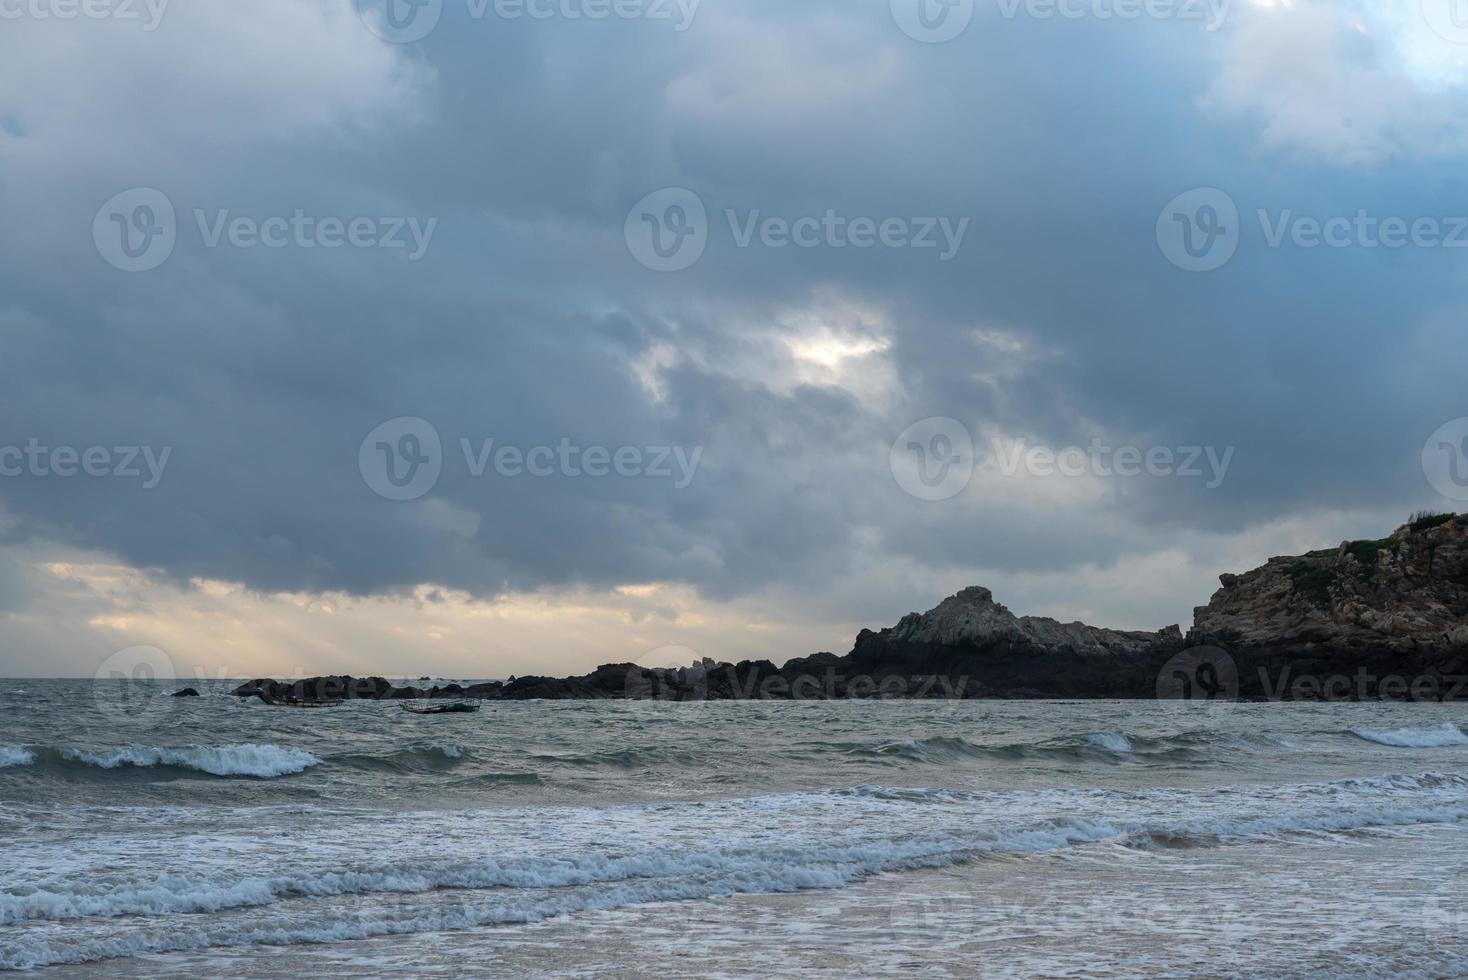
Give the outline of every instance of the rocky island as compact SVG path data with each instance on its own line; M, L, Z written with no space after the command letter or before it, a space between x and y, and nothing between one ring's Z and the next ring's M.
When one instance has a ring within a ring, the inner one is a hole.
M1468 698L1468 516L1420 515L1384 539L1345 542L1336 548L1271 559L1251 572L1221 575L1222 588L1195 613L1191 630L1125 631L1013 614L984 587L969 588L880 632L863 630L846 656L822 653L778 665L766 660L659 668L617 663L571 678L523 677L504 682L400 688L381 678L321 677L288 683L263 679L247 682L232 693L243 697L388 700L425 698L718 700L860 698L1126 698L1371 699L1451 700Z

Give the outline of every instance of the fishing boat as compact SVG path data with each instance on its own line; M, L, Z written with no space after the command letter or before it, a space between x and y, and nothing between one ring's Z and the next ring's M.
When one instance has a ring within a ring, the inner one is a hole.
M478 706L465 703L454 703L454 704L425 707L420 707L407 704L402 705L403 710L416 714L425 715L431 715L461 713L474 713L480 711Z
M325 708L338 707L344 703L344 699L313 699L290 696L275 698L268 695L263 691L257 691L256 695L261 702L271 706L301 708Z

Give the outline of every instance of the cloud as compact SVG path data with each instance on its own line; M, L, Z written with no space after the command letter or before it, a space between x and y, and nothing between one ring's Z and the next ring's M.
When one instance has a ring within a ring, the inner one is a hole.
M1310 160L1348 166L1376 165L1423 156L1456 157L1468 149L1467 92L1462 43L1435 33L1426 13L1437 1L1397 0L1381 3L1302 1L1286 3L1254 3L1236 8L1219 77L1203 103L1213 109L1259 120L1259 142L1267 149L1301 154Z
M289 667L271 651L308 650L314 663L384 668L402 651L465 674L483 650L508 650L502 672L526 672L538 658L568 671L677 642L721 656L803 654L982 582L1015 608L1150 628L1186 618L1219 570L1267 557L1315 533L1362 536L1435 499L1419 471L1421 440L1463 409L1451 358L1464 281L1452 250L1270 247L1256 214L1439 216L1460 164L1461 89L1388 17L1312 4L1241 11L1219 32L1163 21L1053 22L983 11L961 38L928 46L901 34L883 5L706 5L686 32L655 22L474 21L455 5L421 45L382 43L344 2L171 6L157 32L117 24L8 23L0 51L0 257L0 445L169 449L162 482L29 474L0 478L7 542L26 558L0 577L16 670L40 648L104 652L148 641L208 662ZM889 468L893 441L917 419L958 419L984 449L991 434L1052 448L1107 443L1236 451L1222 486L1169 477L1006 477L985 460L963 493L936 503L904 493ZM969 221L956 256L912 248L740 244L734 218ZM475 474L474 448L574 446L699 453L693 479ZM1214 274L1183 273L1161 255L1154 231L1163 204L1193 187L1221 187L1245 223L1236 258ZM685 272L661 275L638 264L623 237L629 208L663 186L693 190L711 216L706 253ZM178 216L176 245L156 270L129 275L108 264L92 237L101 203L138 185L165 193ZM209 244L210 224L295 219L437 224L420 259L401 248ZM427 419L441 440L441 475L421 500L385 500L358 467L366 434L399 416ZM117 568L125 594L45 570L58 565ZM413 627L389 644L368 639L397 617ZM49 619L92 625L46 634Z

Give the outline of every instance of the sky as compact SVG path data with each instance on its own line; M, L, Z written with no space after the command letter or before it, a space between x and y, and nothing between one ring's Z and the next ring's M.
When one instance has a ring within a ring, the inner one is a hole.
M1124 628L1186 627L1223 572L1393 529L1413 511L1468 509L1468 394L1463 386L1468 205L1468 13L1454 0L805 0L88 0L0 0L0 423L0 676L93 676L149 670L187 678L336 673L470 677L576 673L623 660L653 665L847 651L854 637L978 583L1015 611Z

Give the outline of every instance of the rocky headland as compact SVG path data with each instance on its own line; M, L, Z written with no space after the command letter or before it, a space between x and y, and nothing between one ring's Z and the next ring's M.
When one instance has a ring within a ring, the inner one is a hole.
M400 688L381 678L322 677L287 683L263 679L251 681L232 692L243 697L386 700L435 698L720 700L858 698L1086 698L1455 699L1468 697L1468 516L1422 515L1382 539L1344 542L1336 548L1276 558L1249 572L1221 575L1222 588L1196 614L1187 635L1176 625L1153 632L1116 630L1014 614L983 587L967 588L925 613L913 613L881 632L863 630L846 656L823 653L777 665L767 660L721 663L708 660L683 668L647 668L632 664L608 664L583 677L525 677L479 684Z

